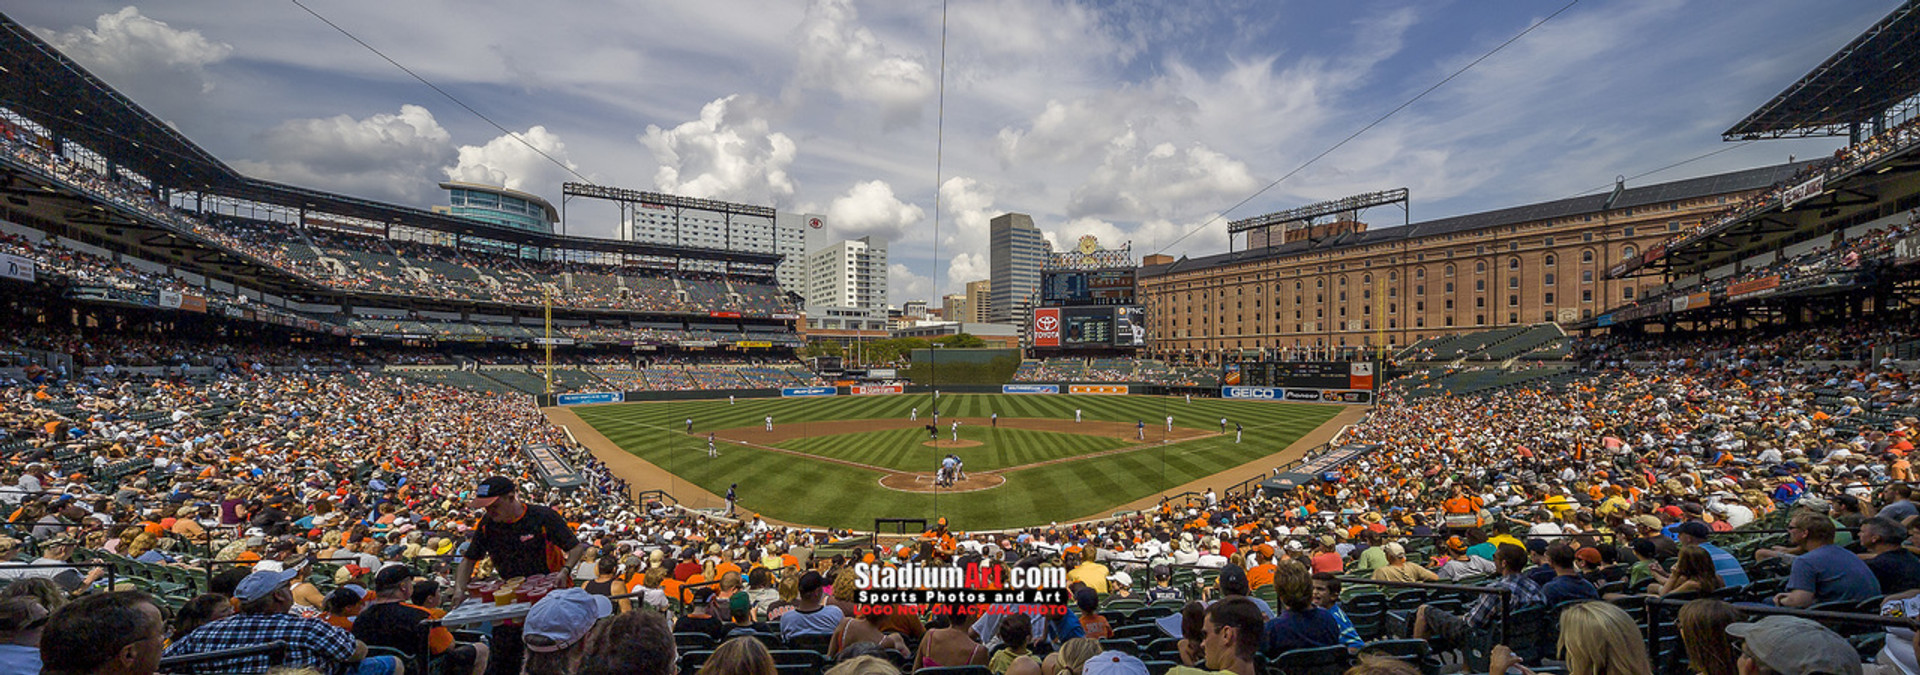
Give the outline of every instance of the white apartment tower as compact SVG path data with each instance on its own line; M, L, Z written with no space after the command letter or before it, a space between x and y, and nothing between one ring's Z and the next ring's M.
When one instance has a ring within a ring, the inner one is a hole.
M710 249L758 253L776 253L785 257L776 270L776 278L782 291L805 295L806 287L806 234L809 229L820 229L822 218L818 215L776 212L773 217L636 203L622 226L621 238L630 241Z
M884 242L877 242L870 236L855 240L842 241L820 249L808 256L806 265L807 283L804 296L809 309L831 307L865 309L883 309L887 307L887 249Z

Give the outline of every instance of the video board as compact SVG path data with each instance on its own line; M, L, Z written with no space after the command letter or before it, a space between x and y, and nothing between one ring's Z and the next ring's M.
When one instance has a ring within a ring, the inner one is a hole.
M1036 308L1031 328L1034 346L1042 348L1087 349L1131 348L1144 346L1145 336L1144 317L1139 307L1064 306Z

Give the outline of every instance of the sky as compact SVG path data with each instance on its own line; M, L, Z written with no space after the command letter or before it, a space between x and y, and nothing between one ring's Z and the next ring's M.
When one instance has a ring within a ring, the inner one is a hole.
M446 200L436 184L449 178L502 185L560 201L561 183L573 181L765 205L824 216L826 228L809 234L809 251L868 234L890 242L890 301L933 300L988 275L987 220L1003 212L1026 212L1059 248L1091 233L1108 247L1130 242L1135 255L1205 256L1228 250L1227 221L1374 190L1408 187L1414 222L1602 191L1615 181L1720 150L1725 152L1629 181L1637 186L1829 154L1841 139L1771 140L1734 147L1719 135L1899 5L1894 0L1752 0L1734 5L1670 0L1582 1L1312 164L1307 162L1566 5L1565 1L1467 0L1421 2L962 0L938 0L650 1L304 0L300 2L459 100L443 96L288 0L171 0L141 5L91 0L0 0L0 9L228 164L252 176L423 208ZM619 224L612 205L572 199L566 224L569 234L613 237ZM1364 213L1378 227L1399 224L1398 208Z

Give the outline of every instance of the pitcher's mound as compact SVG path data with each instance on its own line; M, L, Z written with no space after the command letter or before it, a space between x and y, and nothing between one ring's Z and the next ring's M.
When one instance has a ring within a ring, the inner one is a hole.
M879 482L883 487L904 492L931 493L937 491L944 493L967 492L995 488L1005 483L1005 478L999 474L989 473L975 473L951 486L935 486L933 473L891 473L882 477Z
M920 445L927 447L956 449L963 448L977 447L983 445L981 442L970 440L963 440L957 441L941 440L924 442Z

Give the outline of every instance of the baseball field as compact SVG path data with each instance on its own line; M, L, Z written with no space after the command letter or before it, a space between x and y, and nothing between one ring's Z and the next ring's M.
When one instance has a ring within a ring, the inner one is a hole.
M875 518L947 518L960 530L1003 529L1104 515L1119 506L1275 454L1341 412L1338 406L1170 397L974 394L926 394L647 402L574 407L569 410L615 445L683 482L720 496L737 483L740 509L779 521L816 526L871 529ZM937 485L934 476L949 453L962 459L966 478L951 485Z

